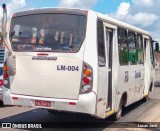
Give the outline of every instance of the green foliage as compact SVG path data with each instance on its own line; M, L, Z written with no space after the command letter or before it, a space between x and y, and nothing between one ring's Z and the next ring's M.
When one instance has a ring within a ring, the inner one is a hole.
M0 38L2 38L3 37L1 31L0 34Z
M124 48L120 50L119 54L120 64L123 65L128 64L128 49Z

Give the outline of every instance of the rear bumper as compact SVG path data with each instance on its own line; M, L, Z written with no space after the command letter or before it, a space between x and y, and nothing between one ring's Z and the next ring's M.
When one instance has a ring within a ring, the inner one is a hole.
M28 106L40 108L52 109L57 110L68 111L73 112L77 112L90 114L95 115L96 111L96 94L93 92L86 94L79 95L79 96L78 100L64 99L49 98L39 97L28 96L20 95L11 94L10 91L11 90L4 87L3 92L4 104L7 105L13 105ZM50 101L51 103L51 107L47 107L35 106L35 100ZM69 102L73 102L76 104L74 105L70 105Z

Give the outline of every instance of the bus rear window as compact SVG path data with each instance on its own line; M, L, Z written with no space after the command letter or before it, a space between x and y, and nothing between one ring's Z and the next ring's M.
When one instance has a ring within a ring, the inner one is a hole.
M35 15L30 15L15 17L12 20L11 25L10 36L10 40L12 44L12 47L14 51L40 51L67 52L77 52L80 48L85 36L86 26L86 16L81 15L61 14L37 14Z

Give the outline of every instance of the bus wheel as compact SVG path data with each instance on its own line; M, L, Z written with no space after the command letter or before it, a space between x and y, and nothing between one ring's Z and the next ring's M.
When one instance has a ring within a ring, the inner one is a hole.
M145 102L149 99L149 95L145 96L142 100L144 102Z
M122 99L119 105L118 111L113 115L113 119L116 121L120 119L122 114Z
M3 101L0 100L0 107L3 106L4 106Z

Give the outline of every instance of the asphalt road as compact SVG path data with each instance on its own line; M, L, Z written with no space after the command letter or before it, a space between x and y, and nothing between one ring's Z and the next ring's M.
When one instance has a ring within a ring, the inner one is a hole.
M100 130L98 131L104 130L113 130L115 131L117 129L110 128L108 129L108 127L118 127L119 125L123 127L128 127L128 128L124 130L142 130L142 128L137 129L135 128L130 129L130 123L127 122L159 122L160 122L160 71L159 69L156 73L156 82L154 90L150 95L149 101L145 102L140 101L125 108L123 112L122 118L118 121L118 124L117 123L113 121L113 122L108 118L104 120L101 120L88 115L83 114L59 113L54 113L52 114L47 111L43 109L39 109L27 107L9 106L6 107L2 106L0 108L0 122L61 122L59 123L65 122L63 123L69 122L70 125L78 123L79 124L83 122L84 124L83 128L79 128L79 130L80 130L84 129L85 131L87 126L87 130ZM93 127L95 126L97 128L89 128L89 126ZM135 124L137 127L137 123ZM95 125L93 126L93 124L97 124ZM153 129L156 130L156 128ZM146 129L149 130L151 129Z

